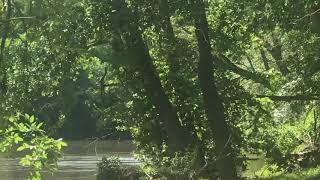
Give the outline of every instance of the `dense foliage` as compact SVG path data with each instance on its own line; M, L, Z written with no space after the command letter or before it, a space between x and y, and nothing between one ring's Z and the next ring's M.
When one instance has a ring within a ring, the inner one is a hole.
M320 3L316 0L263 0L257 1L241 0L162 0L156 1L136 0L2 0L0 7L0 128L6 131L16 127L6 118L18 113L34 114L38 118L34 120L44 128L47 136L71 139L80 139L93 137L114 138L132 138L136 146L136 155L145 163L146 168L156 172L168 172L160 167L168 167L192 176L212 178L218 175L222 179L236 179L245 167L245 156L252 153L261 154L278 170L291 171L297 168L315 166L320 163L320 158L315 156L320 148L319 98L320 62ZM23 143L24 136L22 140L14 141L10 143ZM177 161L185 162L183 167Z

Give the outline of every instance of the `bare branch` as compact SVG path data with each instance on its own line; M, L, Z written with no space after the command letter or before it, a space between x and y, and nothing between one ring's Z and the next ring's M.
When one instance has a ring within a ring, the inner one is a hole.
M317 10L304 16L300 18L295 21L294 20L294 24L298 22L299 21L300 21L305 18L310 17L314 15L319 12L320 12L320 9Z

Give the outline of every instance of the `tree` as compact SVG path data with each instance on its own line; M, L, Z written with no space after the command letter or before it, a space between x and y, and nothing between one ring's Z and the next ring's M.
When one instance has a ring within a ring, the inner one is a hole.
M161 84L159 77L156 75L154 66L150 57L148 49L143 41L141 34L138 28L134 23L135 21L132 17L131 11L127 6L123 0L114 2L116 1L111 2L113 9L117 12L116 16L117 22L122 22L123 24L119 25L117 31L122 32L118 38L124 37L124 41L127 43L125 48L129 51L133 50L134 54L132 58L137 61L136 65L148 98L156 108L158 113L159 113L160 123L162 123L165 131L168 137L168 142L169 148L172 148L172 150L186 150L188 143L188 137L187 133L183 128L179 120L177 113L174 109L168 97L164 91ZM126 31L126 30L130 31L128 35ZM127 27L127 29L122 28Z
M220 174L221 179L226 180L236 179L237 177L236 167L234 159L230 142L231 135L230 135L227 122L225 118L224 109L221 99L218 94L213 73L213 60L216 61L213 57L211 53L211 49L210 38L208 32L208 23L206 17L205 8L204 4L202 0L194 0L191 4L195 9L192 10L195 23L195 31L198 43L199 53L198 75L199 79L200 86L203 94L203 101L206 114L210 127L213 132L215 139L215 152L217 156L217 167Z

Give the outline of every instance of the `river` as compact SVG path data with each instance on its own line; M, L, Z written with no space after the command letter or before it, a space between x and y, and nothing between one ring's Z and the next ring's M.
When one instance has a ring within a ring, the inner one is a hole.
M123 164L131 165L135 165L139 163L133 156L132 152L134 149L134 147L130 141L68 141L68 146L64 151L64 156L58 163L58 171L52 175L48 172L44 171L43 174L43 180L77 180L81 179L90 180L95 180L97 172L97 162L101 160L102 156L107 155L109 156L114 155L119 156L120 160ZM19 165L19 159L14 159L1 155L0 158L0 180L26 180L26 169Z

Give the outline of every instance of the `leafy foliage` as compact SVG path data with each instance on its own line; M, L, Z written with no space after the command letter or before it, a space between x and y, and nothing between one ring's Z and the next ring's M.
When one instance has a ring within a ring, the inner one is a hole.
M8 138L2 146L8 148L23 141L28 140L19 150L33 151L41 157L42 155L35 151L33 144L43 144L42 151L47 151L46 147L56 148L54 141L44 138L44 132L51 136L78 139L100 136L112 138L133 138L137 153L141 159L149 163L149 168L156 169L170 162L183 161L176 170L184 172L184 168L197 171L196 157L204 167L205 158L214 161L220 156L215 150L218 141L207 114L215 109L205 112L203 91L200 87L198 73L198 61L204 49L198 49L194 14L201 9L191 3L203 3L203 12L208 24L208 37L205 42L210 43L209 52L214 56L209 61L214 65L211 71L207 72L208 77L214 77L214 81L207 84L215 84L224 108L225 122L230 133L227 138L227 144L231 146L238 166L243 166L243 156L247 153L262 153L269 159L270 163L284 169L291 169L290 155L300 153L319 146L319 115L319 44L319 2L315 0L281 0L277 1L263 0L254 2L247 0L205 0L180 1L172 0L155 1L139 0L80 0L42 1L4 0L0 9L1 19L0 24L1 28L0 79L0 124L8 129L2 131ZM184 152L178 157L170 149L170 128L175 124L171 122L176 122L188 138L175 137L188 141ZM39 119L32 120L38 127L29 126L17 123L7 118L18 111L36 115ZM35 136L32 143L28 133L35 131ZM13 127L26 132L16 133ZM159 105L163 99L167 99L166 103ZM216 102L218 98L212 99L207 102ZM169 126L163 120L170 119ZM213 162L209 169L216 166Z
M47 168L51 171L57 170L57 163L59 156L61 158L62 148L68 145L60 139L56 140L52 138L48 137L42 129L43 123L37 123L35 117L27 114L23 115L18 113L16 116L12 116L8 118L8 128L4 130L0 130L0 135L1 139L0 144L0 148L1 152L20 153L24 155L20 160L20 164L25 167L29 168L29 175L28 179L36 180L41 179L41 170Z

